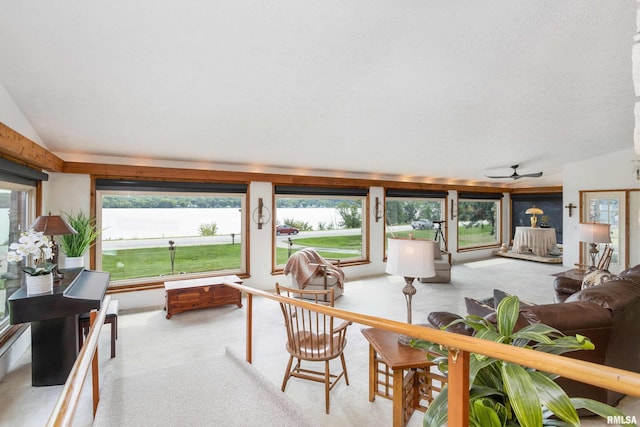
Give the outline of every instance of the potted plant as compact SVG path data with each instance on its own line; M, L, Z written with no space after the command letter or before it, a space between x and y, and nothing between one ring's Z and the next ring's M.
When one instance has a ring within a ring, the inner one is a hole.
M559 376L542 372L516 364L473 353L470 358L469 426L488 427L517 426L579 426L580 422L576 409L584 408L602 417L611 416L625 416L622 412L608 405L591 399L579 398L569 398L562 388L552 380ZM443 327L444 330L457 323L462 323L473 329L476 337L493 341L555 354L560 354L577 350L592 350L594 346L589 339L583 336L566 336L552 327L539 323L530 324L514 332L519 313L519 300L515 295L503 299L498 306L496 325L479 316L468 316ZM429 406L425 414L424 425L432 426L447 426L448 395L446 385ZM440 371L447 373L448 352L438 344L420 340L412 340L411 345L428 351L427 357L439 366Z
M37 232L32 229L20 234L18 242L11 243L9 247L10 251L6 255L7 262L16 263L23 261L24 257L30 256L35 264L33 267L29 266L21 268L26 274L27 294L38 294L52 291L53 285L53 277L51 273L57 264L48 262L53 258L52 244L51 240L41 232Z
M97 229L95 224L95 220L81 211L75 214L63 213L64 219L78 232L74 234L61 235L61 247L66 256L65 263L65 268L79 268L84 266L84 255L93 244L100 233Z

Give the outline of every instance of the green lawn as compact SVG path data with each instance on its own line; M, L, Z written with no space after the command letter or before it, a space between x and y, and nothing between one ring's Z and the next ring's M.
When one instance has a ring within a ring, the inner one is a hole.
M170 253L166 247L127 249L103 254L102 261L102 270L110 272L112 280L131 279L171 274ZM190 273L212 271L239 269L241 265L241 244L218 244L220 245L182 246L176 249L174 271ZM326 258L337 258L344 259L361 257L362 236L358 234L343 236L328 236L308 238L291 238L295 246L316 247L320 255ZM482 228L459 228L459 243L460 247L495 243L495 238L491 233L491 227L486 226ZM395 237L407 237L411 234L416 238L434 239L435 230L411 230L393 233ZM276 248L276 264L285 265L290 251L286 248ZM343 250L359 252L353 253L343 252ZM392 237L391 233L387 233L387 237Z
M157 248L145 248L118 250L113 253L103 254L102 259L102 270L111 273L111 280L120 280L171 274L171 267L170 254L167 246ZM222 244L216 245L182 246L175 250L175 272L199 272L234 269L239 269L241 265L240 244Z

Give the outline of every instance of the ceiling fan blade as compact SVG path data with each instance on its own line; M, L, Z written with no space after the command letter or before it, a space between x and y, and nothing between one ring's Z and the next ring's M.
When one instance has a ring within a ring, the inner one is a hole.
M485 177L495 179L508 178L512 178L513 176L514 175L508 176L493 176L485 175Z
M537 173L523 174L518 176L519 178L522 177L541 177L543 174L543 172L539 172Z
M516 169L520 166L518 165L512 165L511 167L514 171L512 175L508 176L494 176L484 175L488 178L496 179L511 178L515 180L526 177L532 177L534 178L542 176L543 172L532 173L528 174L518 174Z

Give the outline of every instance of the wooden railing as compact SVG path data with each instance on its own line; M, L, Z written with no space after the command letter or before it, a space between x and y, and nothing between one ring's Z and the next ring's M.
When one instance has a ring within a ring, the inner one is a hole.
M253 295L277 301L286 301L293 305L313 310L364 325L394 332L441 344L448 348L449 358L448 387L449 391L448 414L448 423L452 426L468 427L469 398L469 362L471 353L481 354L533 368L636 397L640 397L640 374L579 360L480 339L430 328L421 327L378 317L315 304L301 300L285 298L278 295L230 282L224 282L225 285L238 289L246 294L246 360L251 364L253 351ZM94 416L97 405L98 380L97 375L97 341L107 310L102 310L98 315L73 369L49 420L48 426L66 426L71 425L82 386L92 359L94 359ZM109 302L106 298L103 307L107 307Z
M225 285L241 290L246 294L247 300L246 327L246 361L252 362L252 317L254 295L278 301L284 300L293 305L313 310L357 323L441 344L448 349L449 366L448 379L449 398L448 403L448 425L464 427L468 427L469 399L469 362L471 353L477 353L555 374L571 379L633 396L640 397L640 374L566 357L489 341L467 336L419 326L316 304L301 300L285 298L278 295L230 282L224 282Z
M49 427L69 426L73 425L73 419L80 400L80 395L90 367L92 368L92 377L93 415L95 416L99 400L98 342L99 336L102 329L111 297L107 295L101 305L104 308L97 313L95 310L90 312L90 320L91 328L77 359L73 366L62 391L57 401L46 425Z

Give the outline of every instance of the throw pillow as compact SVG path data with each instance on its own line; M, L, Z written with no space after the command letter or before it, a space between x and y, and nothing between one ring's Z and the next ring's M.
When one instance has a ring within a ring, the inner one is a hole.
M500 302L506 297L511 296L511 294L509 294L503 291L496 289L494 289L494 305L496 309ZM520 299L520 308L535 306L535 304L528 302L524 301Z
M600 285L614 278L616 276L606 270L598 270L596 269L586 274L583 278L581 289L587 289L587 288Z
M476 300L472 298L465 297L465 302L468 314L476 316L483 317L494 312L493 306L487 304L481 301Z

